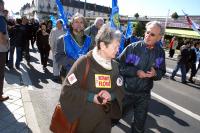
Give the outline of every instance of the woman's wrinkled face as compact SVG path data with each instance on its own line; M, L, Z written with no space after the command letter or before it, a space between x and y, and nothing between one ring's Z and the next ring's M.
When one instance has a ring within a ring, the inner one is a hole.
M83 19L79 17L75 17L73 22L72 25L73 31L78 32L82 32L84 29L84 23Z
M119 40L115 40L115 38L111 43L106 46L104 43L104 46L101 48L103 53L105 57L105 58L110 59L111 59L115 58L117 53L119 49L120 44Z

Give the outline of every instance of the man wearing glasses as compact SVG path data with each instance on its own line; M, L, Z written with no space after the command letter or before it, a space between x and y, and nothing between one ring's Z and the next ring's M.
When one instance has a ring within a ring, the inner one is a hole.
M129 114L133 114L131 122L131 127L132 133L144 133L144 128L145 122L147 115L151 89L153 88L153 81L160 80L164 75L166 71L165 60L165 53L163 49L156 44L162 37L164 33L164 29L159 22L155 21L146 23L146 30L145 35L143 41L136 42L128 45L117 59L119 61L120 71L121 74L124 78L125 93L125 97L123 103L123 116L125 120Z

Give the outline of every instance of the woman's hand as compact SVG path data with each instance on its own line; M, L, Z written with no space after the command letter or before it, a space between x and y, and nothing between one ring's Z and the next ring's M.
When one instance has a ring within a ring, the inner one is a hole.
M95 94L93 101L93 102L97 104L101 104L98 99L97 96L98 98L98 94Z
M101 90L98 94L102 99L103 97L103 100L102 104L106 104L107 102L111 101L111 96L109 92L105 90Z
M103 105L109 102L110 100L111 102L111 96L109 92L105 90L101 90L99 93L94 96L94 98L93 102L97 104L103 104Z

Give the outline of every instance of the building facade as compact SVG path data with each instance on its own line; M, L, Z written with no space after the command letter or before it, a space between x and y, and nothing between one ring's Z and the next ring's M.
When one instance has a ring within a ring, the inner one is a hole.
M111 11L111 8L94 4L88 3L83 2L79 0L61 0L62 3L66 14L70 17L74 15L74 14L78 12L82 14L86 17L91 19L100 16L105 18L108 19L108 17ZM57 16L58 11L57 6L55 0L33 0L31 4L27 4L22 7L20 13L21 16L27 16L27 18L37 18L40 20L42 20L49 19L49 15L52 15Z

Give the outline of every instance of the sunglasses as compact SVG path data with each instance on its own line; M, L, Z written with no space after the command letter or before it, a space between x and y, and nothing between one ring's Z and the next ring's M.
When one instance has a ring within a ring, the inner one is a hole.
M156 34L149 31L146 31L146 35L147 34L153 37L157 35Z

